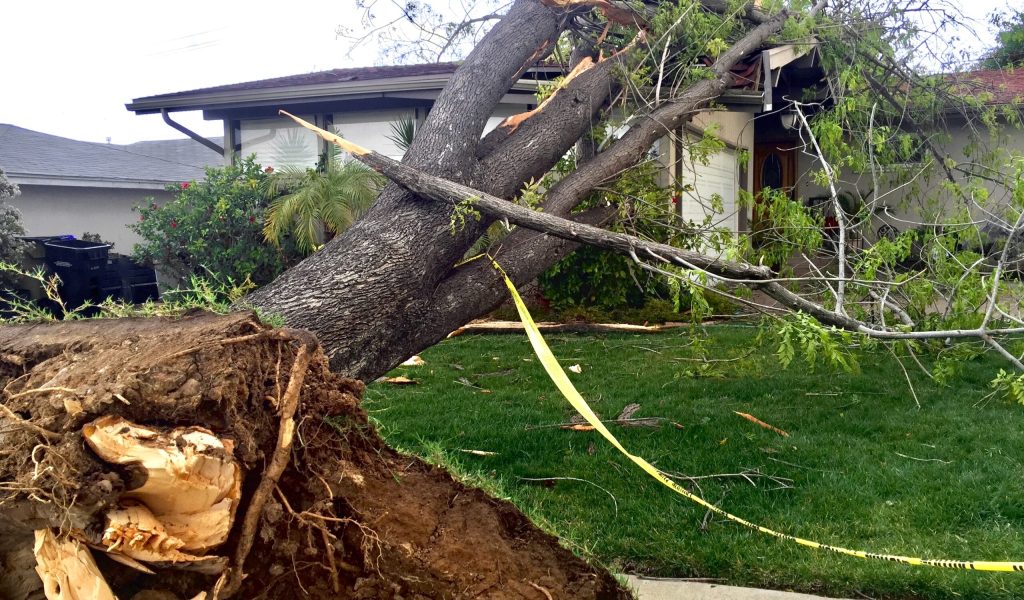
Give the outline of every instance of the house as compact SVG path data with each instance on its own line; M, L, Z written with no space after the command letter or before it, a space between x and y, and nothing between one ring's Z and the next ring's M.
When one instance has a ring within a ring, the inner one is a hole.
M813 173L821 169L817 158L802 142L788 98L804 97L806 90L818 90L821 100L828 102L822 83L824 77L814 40L765 47L749 56L734 68L735 84L711 109L697 114L688 126L661 140L651 151L664 166L663 184L673 188L678 199L678 213L683 221L704 222L737 234L757 228L758 211L739 203L741 190L756 198L764 187L780 189L810 204L822 204L830 191L814 181ZM277 114L281 108L385 155L399 159L402 153L393 140L392 124L407 118L419 124L458 65L454 63L338 69L138 98L126 105L137 114L161 114L169 124L220 153L224 158L255 153L260 164L277 167L286 164L313 166L321 149L320 142ZM839 188L843 193L884 195L878 221L869 227L907 229L920 220L923 208L909 205L905 191L893 177L872 178L871 174L842 172ZM531 69L505 94L488 124L488 131L507 117L534 108L539 85L563 73L560 66L544 65ZM1024 69L1017 72L979 72L970 81L970 92L989 91L989 102L1007 101L1024 91ZM202 110L205 118L223 122L225 144L219 145L186 130L172 119L175 112ZM721 151L695 161L689 144L710 130L725 144ZM951 140L945 143L951 156L963 158L966 124L954 122ZM880 191L873 190L866 180L880 181ZM1024 136L1017 136L1010 146L1024 142ZM931 181L938 192L942 182Z
M225 161L255 153L259 164L276 167L287 164L313 167L322 148L317 140L277 113L282 109L339 134L356 143L396 159L403 154L392 139L392 125L405 118L420 123L457 67L456 63L429 64L339 69L138 98L125 105L137 114L162 114L168 124L223 154ZM778 124L777 116L755 124L758 114L772 114L773 91L799 86L821 75L812 44L783 44L753 54L737 68L737 84L719 101L723 108L698 114L690 127L662 140L653 151L665 167L665 185L675 185L684 197L679 204L681 218L701 222L708 218L717 226L735 232L747 231L752 211L738 209L739 189L757 193L755 165L764 160L755 135L769 123ZM501 100L487 126L486 133L505 118L534 108L539 85L564 73L560 66L543 65L529 69ZM173 121L173 112L202 110L205 119L223 121L225 144L212 144ZM726 146L705 164L688 157L686 140L701 136L702 129L713 126Z
M316 140L293 123L278 116L278 110L283 109L365 146L394 158L400 158L402 153L390 138L392 124L406 118L418 124L424 120L435 99L457 67L456 63L340 69L233 84L135 99L125 106L137 114L162 114L165 120L180 131L185 129L172 120L173 112L202 110L205 119L223 121L225 144L213 144L193 133L188 134L200 143L217 148L226 163L234 157L255 154L260 165L277 167L285 165L315 166L320 149ZM502 100L489 124L493 129L503 118L534 108L538 83L562 73L558 67L532 69L513 86Z
M97 234L105 241L114 243L119 252L130 253L132 245L140 240L127 226L139 218L131 209L150 198L159 203L172 198L165 186L203 178L205 166L219 163L218 155L190 140L169 140L120 145L83 142L34 131L8 124L0 124L0 166L11 181L19 186L22 194L11 203L21 211L28 236Z

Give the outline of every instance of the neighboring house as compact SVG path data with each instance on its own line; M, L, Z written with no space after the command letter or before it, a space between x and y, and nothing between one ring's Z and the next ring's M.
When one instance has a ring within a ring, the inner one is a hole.
M962 217L954 216L963 205L946 187L946 175L941 169L933 169L929 176L914 176L919 170L936 159L922 147L918 152L921 162L907 164L910 176L886 170L855 172L845 169L838 176L838 193L863 198L877 211L866 229L866 242L873 242L887 231L901 231L946 221L961 222ZM1002 121L993 133L979 122L980 113L965 102L945 112L943 132L933 137L932 141L958 181L963 183L975 176L973 180L985 190L982 202L986 207L969 207L973 219L984 225L1003 213L999 208L1011 201L1006 187L991 181L993 175L980 157L984 156L998 166L1005 165L1012 154L1024 155L1024 132L1019 125ZM1014 111L1019 117L1024 116L1024 69L980 70L951 75L947 79L962 98L971 97L987 108L995 108L1004 118ZM792 155L789 162L794 164L793 184L799 196L813 204L828 198L830 191L813 180L812 174L821 169L820 160L809 151L795 149L800 145L794 136L771 141L778 151ZM1004 170L1002 176L1010 176L1013 172Z
M28 236L72 234L78 237L87 232L97 234L106 241L113 242L119 252L130 253L133 244L141 240L126 227L139 218L132 208L151 199L162 203L173 196L164 189L168 184L176 184L204 177L204 166L220 164L219 156L189 139L145 142L126 145L104 144L78 141L34 131L7 124L0 124L0 166L11 181L19 185L22 194L11 203L21 211Z

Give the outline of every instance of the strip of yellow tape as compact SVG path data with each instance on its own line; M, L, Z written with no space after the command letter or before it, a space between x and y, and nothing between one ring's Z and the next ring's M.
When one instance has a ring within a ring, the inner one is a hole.
M585 420L611 444L653 478L682 496L727 519L759 532L808 547L860 558L883 560L911 565L970 570L1005 572L1024 571L1024 562L974 561L931 559L874 553L828 545L779 532L756 524L734 515L686 490L664 475L646 460L628 452L602 422L575 388L546 343L514 285L498 264L492 260L493 265L503 276L535 353L551 379L560 391Z

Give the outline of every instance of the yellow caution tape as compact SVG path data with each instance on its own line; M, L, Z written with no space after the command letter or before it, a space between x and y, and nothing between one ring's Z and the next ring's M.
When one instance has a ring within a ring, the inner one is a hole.
M779 532L756 524L734 515L688 491L667 477L644 459L630 453L605 426L572 384L543 338L533 319L514 285L497 262L492 260L493 265L503 276L537 357L558 389L587 422L618 450L652 477L677 493L720 516L756 531L808 547L860 558L885 560L909 565L928 566L955 569L1004 572L1024 571L1024 562L971 561L922 558L873 553L824 544Z

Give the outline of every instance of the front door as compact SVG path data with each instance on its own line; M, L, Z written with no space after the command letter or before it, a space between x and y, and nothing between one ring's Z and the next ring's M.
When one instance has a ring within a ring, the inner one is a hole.
M759 144L755 146L753 177L753 190L755 201L752 217L752 231L757 234L770 227L766 213L762 206L763 198L763 191L767 188L784 191L791 199L795 197L796 169L796 150L793 142Z

